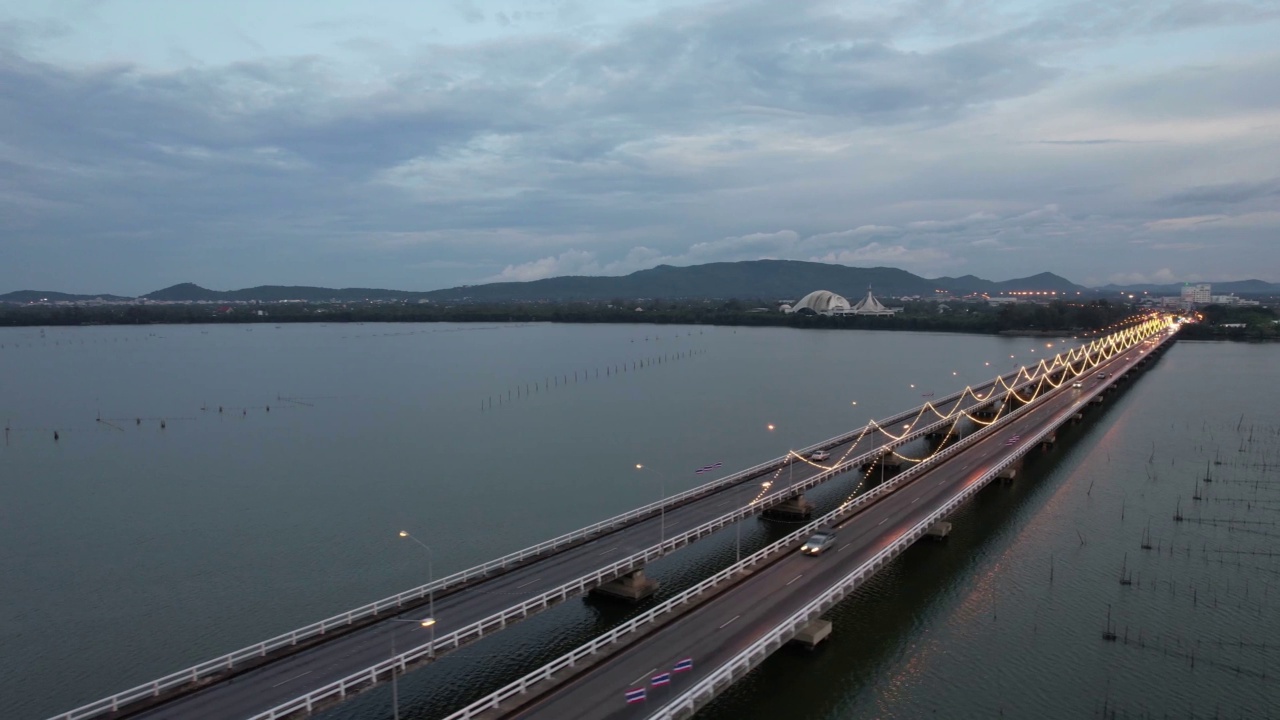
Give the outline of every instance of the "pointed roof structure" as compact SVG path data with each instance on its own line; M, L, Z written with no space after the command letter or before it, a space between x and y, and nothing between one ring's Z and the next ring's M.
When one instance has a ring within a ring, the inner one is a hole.
M895 314L895 311L886 307L874 297L871 287L869 285L866 297L852 308L851 313L857 315L887 316Z
M784 311L793 313L805 310L821 315L843 314L850 311L850 303L843 297L827 290L819 290L808 294Z

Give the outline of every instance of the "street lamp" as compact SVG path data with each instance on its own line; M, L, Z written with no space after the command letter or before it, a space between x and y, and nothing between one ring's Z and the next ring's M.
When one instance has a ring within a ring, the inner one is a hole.
M786 462L788 470L788 485L793 484L794 478L794 465L797 454L788 446L786 457ZM767 429L771 432L776 431L776 425L771 423L767 425Z
M420 625L431 629L431 644L429 650L429 657L434 658L434 627L436 623L434 610L433 563L433 549L405 530L401 530L398 534L400 538L406 538L411 540L424 548L428 554L428 582L429 616L419 621Z
M398 677L397 673L399 662L391 669L392 679L392 696L393 719L399 720L398 703ZM390 618L394 622L399 622L414 623L426 628L433 628L436 621L432 616L418 620L395 618ZM396 653L395 634L392 632L391 642L392 655L393 661L396 657ZM431 640L434 644L434 631L432 631L432 636Z
M665 543L665 476L660 473L653 473L659 476L661 492L660 511L660 544ZM636 463L634 467L638 470L644 470L645 466L640 463Z

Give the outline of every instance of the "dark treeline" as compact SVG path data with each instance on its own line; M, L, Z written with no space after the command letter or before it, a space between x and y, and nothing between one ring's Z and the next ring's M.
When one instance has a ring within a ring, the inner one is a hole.
M1272 340L1280 338L1280 327L1276 324L1280 316L1273 309L1263 306L1248 306L1244 307L1217 305L1210 305L1199 310L1202 321L1185 326L1179 335L1185 339L1228 339L1251 340Z
M939 304L932 302L906 303L902 313L885 317L784 314L759 301L614 301L607 303L566 302L562 303L443 304L433 303L208 305L204 304L77 306L0 305L0 326L47 326L129 324L343 322L532 322L688 324L816 328L883 329L985 333L1016 332L1066 332L1104 328L1134 313L1133 306L1101 300L1086 303L1052 302L1043 305L1024 303L995 307L978 303Z

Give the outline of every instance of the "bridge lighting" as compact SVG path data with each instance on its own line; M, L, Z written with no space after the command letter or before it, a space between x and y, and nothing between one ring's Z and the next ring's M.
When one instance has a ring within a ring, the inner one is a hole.
M771 431L775 430L775 425L773 424L768 424L767 427L768 430Z
M851 405L855 406L857 405L857 401L852 401Z
M421 546L427 551L428 589L428 607L430 616L419 621L420 627L430 628L431 632L428 653L431 658L435 657L434 650L435 634L434 627L435 623L434 614L434 573L433 569L434 557L434 552L431 547L412 535L408 531L400 530L397 536L409 539Z

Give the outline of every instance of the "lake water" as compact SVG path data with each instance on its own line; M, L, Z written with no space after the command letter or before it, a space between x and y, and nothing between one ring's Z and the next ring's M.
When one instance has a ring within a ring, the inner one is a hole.
M962 335L655 326L368 324L360 325L151 326L0 330L0 587L0 718L40 718L425 581L426 552L394 536L405 528L433 546L439 576L695 485L694 468L720 460L731 471L830 436L1042 356L1049 341ZM1164 717L1257 717L1260 707L1277 715L1275 577L1279 509L1280 419L1265 390L1274 382L1280 347L1181 343L1110 407L1034 462L1016 485L991 489L960 514L949 542L915 548L834 613L835 639L814 654L784 651L701 714L709 718L982 717ZM405 677L400 686L402 717L435 717L583 641L634 610L575 600ZM667 596L732 560L732 536L708 538L652 566ZM325 714L325 718L389 718L389 688L380 688ZM744 546L759 546L788 528L755 521L743 533ZM1102 640L1108 606L1125 643ZM1218 480L1203 484L1204 463L1218 458ZM1175 508L1198 521L1173 522Z

